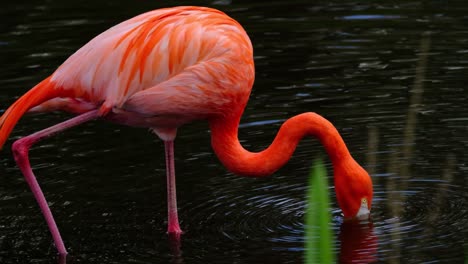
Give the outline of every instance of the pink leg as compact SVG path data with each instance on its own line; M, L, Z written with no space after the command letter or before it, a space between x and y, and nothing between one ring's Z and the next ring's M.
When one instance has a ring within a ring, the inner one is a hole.
M50 209L42 191L32 171L30 164L28 155L29 149L32 145L40 140L53 135L64 130L75 126L98 117L98 111L90 111L63 122L40 131L20 139L14 142L12 148L14 157L26 180L32 192L40 207L45 218L57 249L60 254L67 254L67 252L60 234Z
M168 234L179 236L182 232L179 225L177 208L176 187L175 177L174 154L174 143L173 139L168 141L164 141L165 145L166 168L167 180L167 185L168 207Z

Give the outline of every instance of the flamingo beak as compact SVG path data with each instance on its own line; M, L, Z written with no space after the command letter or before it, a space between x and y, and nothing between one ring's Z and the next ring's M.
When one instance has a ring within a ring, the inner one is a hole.
M356 218L361 220L365 220L365 219L369 218L370 214L370 209L369 211L368 205L367 198L362 198L361 201L361 205L355 217Z

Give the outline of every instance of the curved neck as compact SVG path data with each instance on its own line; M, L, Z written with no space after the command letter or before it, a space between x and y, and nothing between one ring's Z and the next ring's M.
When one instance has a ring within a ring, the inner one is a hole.
M238 139L238 128L240 116L234 119L224 118L216 119L210 121L210 127L212 135L212 146L216 154L221 161L231 172L242 175L255 177L268 176L283 166L291 157L299 141L305 136L314 136L320 140L334 165L343 160L351 156L343 140L334 126L327 120L321 116L315 113L303 113L289 119L283 124L271 145L266 149L260 152L251 152L243 148Z

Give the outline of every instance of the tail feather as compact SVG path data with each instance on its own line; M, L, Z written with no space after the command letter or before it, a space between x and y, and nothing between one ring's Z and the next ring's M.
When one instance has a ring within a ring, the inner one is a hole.
M4 144L14 127L22 116L30 109L50 99L58 96L58 89L54 89L54 85L50 82L50 77L49 77L38 84L22 96L14 103L8 108L0 118L0 150Z

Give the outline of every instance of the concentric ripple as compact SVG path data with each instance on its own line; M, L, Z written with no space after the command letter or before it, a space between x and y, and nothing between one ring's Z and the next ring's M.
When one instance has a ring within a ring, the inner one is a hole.
M466 204L467 198L463 187L440 181L412 181L406 190L386 190L376 185L371 221L344 221L341 211L334 203L335 198L332 194L332 220L331 227L335 234L335 250L342 260L360 260L373 261L396 258L408 258L417 252L419 259L430 259L433 253L430 249L435 248L439 251L454 257L463 246L461 244L459 249L447 246L449 238L463 241L463 228L468 226ZM223 179L211 186L215 191L209 195L202 196L181 208L183 223L189 237L201 239L206 243L216 238L212 243L227 244L225 242L254 244L258 243L276 251L304 251L304 215L306 207L304 196L306 191L299 183L285 178L272 180L271 185L266 182L254 182L255 187L245 188L253 182L233 177L228 179L231 184L223 186Z
M272 241L280 240L294 242L302 242L303 226L303 218L305 203L301 197L294 197L288 196L288 191L284 190L280 193L273 191L252 190L246 191L243 195L239 195L239 190L235 189L225 190L218 195L214 194L215 199L202 201L198 200L194 206L188 205L181 209L181 211L188 209L187 213L191 223L196 223L196 230L202 232L206 232L207 230L221 234L226 238L233 241L239 241L248 238L260 237L267 238ZM187 229L191 232L194 227L188 225ZM295 186L291 186L287 189L293 189Z

